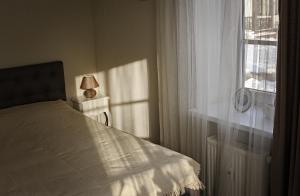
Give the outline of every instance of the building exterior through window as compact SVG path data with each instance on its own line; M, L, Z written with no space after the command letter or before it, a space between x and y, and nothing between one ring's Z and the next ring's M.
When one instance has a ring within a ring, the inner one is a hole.
M243 63L242 72L243 74L242 79L244 87L262 91L276 93L276 73L277 51L278 29L279 23L278 0L244 0L243 25Z

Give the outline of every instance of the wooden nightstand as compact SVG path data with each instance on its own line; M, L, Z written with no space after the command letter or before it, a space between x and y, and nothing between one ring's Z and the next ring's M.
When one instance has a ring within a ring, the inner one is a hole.
M111 126L112 123L110 110L109 109L109 97L100 95L95 96L97 97L91 98L86 98L83 96L78 97L74 97L71 99L73 104L73 108L81 112L85 115L101 123L104 121L106 126Z

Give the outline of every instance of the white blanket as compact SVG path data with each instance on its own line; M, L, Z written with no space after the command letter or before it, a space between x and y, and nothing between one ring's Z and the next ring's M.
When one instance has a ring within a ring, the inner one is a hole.
M0 110L0 195L37 195L41 196L72 195L111 195L115 196L156 195L180 195L185 188L200 189L202 185L197 176L200 170L199 164L190 158L175 152L112 128L106 127L86 117L74 110L63 101L56 101L31 104Z

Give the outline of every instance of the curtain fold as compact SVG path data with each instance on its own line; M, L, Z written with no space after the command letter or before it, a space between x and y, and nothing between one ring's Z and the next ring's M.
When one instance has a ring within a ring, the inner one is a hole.
M272 153L271 180L271 196L280 196L284 195L289 196L296 196L300 195L300 4L299 0L280 0L280 15L279 48L277 68L277 86L276 109L274 132L274 139Z
M180 150L180 144L178 135L180 135L179 130L178 96L178 69L173 69L173 67L177 67L177 21L176 17L177 13L176 1L172 0L165 0L163 1L157 1L157 36L157 57L159 92L159 106L160 128L160 143L165 146L178 151ZM165 107L167 105L170 107Z

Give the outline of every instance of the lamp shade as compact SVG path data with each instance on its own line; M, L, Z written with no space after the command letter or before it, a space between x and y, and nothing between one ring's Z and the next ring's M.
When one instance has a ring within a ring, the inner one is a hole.
M98 87L99 87L99 85L97 81L93 75L86 75L88 76L84 76L81 83L80 89L86 90L88 89L92 89Z

